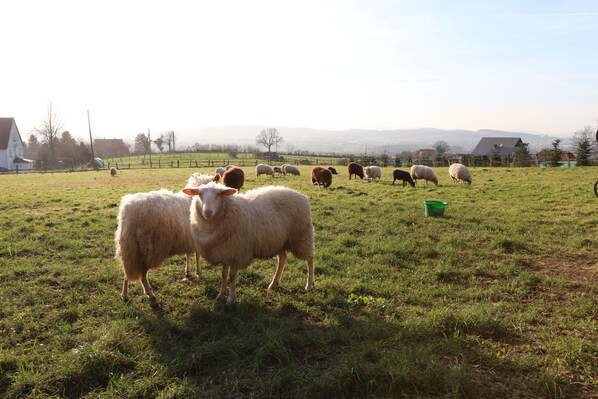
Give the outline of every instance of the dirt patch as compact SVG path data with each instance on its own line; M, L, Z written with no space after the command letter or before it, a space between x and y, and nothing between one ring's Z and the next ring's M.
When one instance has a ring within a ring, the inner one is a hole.
M542 258L538 259L528 259L529 266L528 270L538 275L558 279L567 283L572 288L577 288L583 291L598 292L598 260L587 258Z

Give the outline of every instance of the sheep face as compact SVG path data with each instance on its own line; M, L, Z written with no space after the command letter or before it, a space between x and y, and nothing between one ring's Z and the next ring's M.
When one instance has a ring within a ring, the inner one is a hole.
M201 215L207 220L211 220L219 213L222 203L222 196L230 196L236 194L238 190L219 184L210 184L195 188L186 188L182 191L188 195L193 196L197 195L199 199L199 203L198 206L201 212Z

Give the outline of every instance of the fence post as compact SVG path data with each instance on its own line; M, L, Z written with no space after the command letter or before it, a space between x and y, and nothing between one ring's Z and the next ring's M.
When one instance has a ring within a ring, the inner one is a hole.
M16 168L16 174L20 173L19 172L19 166L17 163Z
M180 168L180 164L178 159L177 162L177 168Z

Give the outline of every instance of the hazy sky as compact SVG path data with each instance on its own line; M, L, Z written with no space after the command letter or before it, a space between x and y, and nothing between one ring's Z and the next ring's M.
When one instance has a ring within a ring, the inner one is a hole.
M90 110L94 137L131 139L138 133L220 125L251 125L304 127L330 129L360 128L391 129L424 127L531 131L554 135L569 135L588 124L595 127L598 119L598 1L533 1L529 0L463 1L428 0L394 1L273 0L209 1L105 1L21 0L0 2L0 44L0 117L15 117L24 140L41 121L50 102L73 136L84 138L88 135L86 110Z

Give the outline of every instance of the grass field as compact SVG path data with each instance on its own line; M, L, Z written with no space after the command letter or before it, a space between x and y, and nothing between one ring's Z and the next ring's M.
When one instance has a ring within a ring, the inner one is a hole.
M112 179L107 172L0 175L0 397L205 398L275 397L298 398L374 397L445 398L598 398L598 200L591 191L598 174L598 168L472 169L473 185L451 185L446 168L436 168L441 186L420 184L415 188L390 185L391 168L384 169L382 182L350 181L344 168L327 191L311 186L308 167L301 167L302 177L257 178L248 170L246 189L273 182L301 191L310 198L316 234L316 283L313 291L304 292L306 265L290 256L279 290L266 291L275 269L275 260L256 261L239 275L238 304L229 306L214 302L220 282L220 269L202 263L204 277L183 281L184 256L174 257L148 276L161 306L152 310L138 283L132 284L127 304L119 298L123 275L115 259L113 238L120 197L127 193L164 188L179 190L185 182L191 169L125 170ZM449 203L443 218L425 218L423 203L426 199L441 199Z

